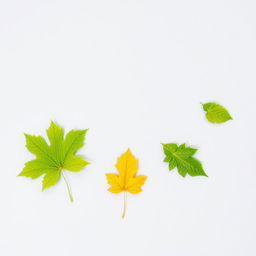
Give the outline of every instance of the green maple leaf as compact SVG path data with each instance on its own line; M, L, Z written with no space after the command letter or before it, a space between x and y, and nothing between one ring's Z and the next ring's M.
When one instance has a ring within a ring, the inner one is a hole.
M162 144L163 146L163 150L166 156L164 160L164 162L168 162L169 164L169 170L173 170L176 166L177 167L178 173L183 177L185 177L187 173L191 176L206 176L207 178L207 174L204 171L202 165L199 160L196 159L192 156L196 153L197 149L191 147L187 147L183 144L179 146L178 145L173 143L168 143L170 144Z
M81 148L84 144L85 135L88 130L72 130L66 135L64 140L64 130L52 121L50 127L46 131L50 144L49 146L42 136L34 136L25 134L26 142L26 146L29 151L36 156L36 159L25 163L25 166L21 172L18 176L22 176L29 177L33 179L37 178L44 175L42 183L42 190L54 185L57 183L61 176L63 177L68 189L70 200L73 201L73 200L68 182L64 174L64 170L67 170L71 172L78 172L89 163L80 156L75 155L76 151Z
M203 108L206 113L206 117L209 122L214 123L221 123L225 122L229 120L232 120L232 118L228 111L222 106L216 103L210 102L211 103L202 104Z

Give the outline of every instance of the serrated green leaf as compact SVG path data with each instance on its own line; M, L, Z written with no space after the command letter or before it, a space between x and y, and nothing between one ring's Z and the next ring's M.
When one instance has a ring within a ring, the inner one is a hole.
M61 175L64 177L64 169L73 172L79 172L83 168L89 163L80 156L75 155L76 151L81 148L84 144L85 135L88 130L71 130L66 136L63 140L64 134L63 129L53 122L51 122L50 127L46 131L50 144L48 145L46 141L40 136L34 136L25 134L26 142L26 148L37 157L33 160L26 163L22 171L18 176L22 176L29 177L33 179L40 177L41 175L45 175L42 182L42 190L54 185L57 183ZM73 200L70 193L71 202ZM68 186L69 194L70 190ZM65 181L66 183L66 178L64 178Z
M227 110L222 106L216 103L210 102L211 103L202 104L203 108L206 113L206 117L209 122L214 123L222 123L228 121L228 120L232 120L232 118Z
M169 164L169 170L173 170L176 166L177 167L178 173L183 177L185 177L187 173L191 176L207 176L207 175L204 171L202 165L199 160L196 159L192 156L196 153L197 149L189 147L187 147L183 144L179 146L178 145L173 143L168 143L170 144L162 144L163 146L163 150L166 156L164 160L164 162L168 162Z

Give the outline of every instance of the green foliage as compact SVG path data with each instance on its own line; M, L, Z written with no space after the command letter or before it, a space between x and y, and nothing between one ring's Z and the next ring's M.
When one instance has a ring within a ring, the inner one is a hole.
M228 120L232 120L232 118L227 110L222 106L216 103L210 102L211 103L202 104L203 108L206 113L206 117L209 122L214 123L222 123L228 121Z
M204 171L202 165L199 160L195 159L193 156L196 152L198 150L190 147L187 147L183 144L179 146L178 145L173 143L168 143L170 144L162 144L163 146L163 150L166 156L164 160L164 162L168 162L169 166L169 170L173 170L176 166L177 167L178 173L183 177L185 177L187 173L191 176L207 176L207 175Z
M29 151L37 157L33 160L26 163L22 171L18 176L22 176L29 177L33 179L40 177L41 175L45 175L42 182L42 190L54 185L58 182L61 174L66 181L63 170L67 170L73 172L78 172L89 163L80 156L75 155L75 152L79 149L84 145L84 141L87 130L72 130L66 135L64 140L64 130L52 121L50 127L46 131L50 143L49 146L42 136L34 136L25 134L26 142L26 146ZM72 200L71 193L69 198ZM69 192L70 192L69 186L68 188Z

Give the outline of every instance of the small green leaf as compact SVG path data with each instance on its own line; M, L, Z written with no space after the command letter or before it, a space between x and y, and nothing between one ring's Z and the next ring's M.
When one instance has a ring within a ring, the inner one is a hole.
M206 176L207 178L207 174L204 171L202 165L199 160L196 159L192 156L196 153L197 149L189 147L186 147L185 143L179 146L178 145L173 143L168 143L170 144L162 144L163 146L163 150L166 156L163 161L169 163L169 170L173 170L176 166L177 167L178 173L183 177L185 177L187 173L191 176Z
M49 146L46 141L40 136L34 136L25 134L26 142L26 148L37 157L33 160L26 163L22 171L18 176L22 176L29 177L33 179L40 177L41 175L45 175L42 182L42 190L54 185L58 182L61 174L65 177L63 173L65 169L72 172L79 172L83 168L89 163L80 156L75 155L76 151L81 148L84 144L85 135L88 130L72 130L68 133L64 140L64 133L63 129L53 122L51 122L50 127L46 131L50 144ZM73 200L71 195L69 186L66 178L64 178L66 183L71 201Z
M222 106L216 103L210 102L211 103L202 104L203 108L206 113L206 117L209 122L214 123L222 123L228 121L228 120L232 120L232 118L227 110Z

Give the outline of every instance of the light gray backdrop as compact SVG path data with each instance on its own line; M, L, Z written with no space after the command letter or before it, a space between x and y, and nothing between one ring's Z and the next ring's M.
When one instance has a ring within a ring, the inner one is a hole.
M214 1L196 0L192 1L186 0L173 1L167 0L106 0L83 1L51 0L0 0L0 111L1 115L0 134L0 254L4 256L103 256L255 256L256 216L255 200L256 184L255 152L256 114L255 93L256 77L256 3L252 0L218 0ZM85 147L79 152L93 163L78 174L67 174L72 186L75 202L70 204L64 181L41 193L41 181L16 176L22 169L25 162L33 159L33 155L26 151L23 132L44 135L51 119L56 121L67 130L89 128ZM128 196L127 214L125 220L121 220L122 196L109 193L104 173L115 171L114 165L117 157L129 147L140 162L139 174L147 175L148 179L141 194ZM160 142L186 143L199 149L196 157L201 160L209 178L199 177L182 179L176 171L168 172ZM225 105L235 120L222 125L212 125L206 121L199 102L215 101Z

